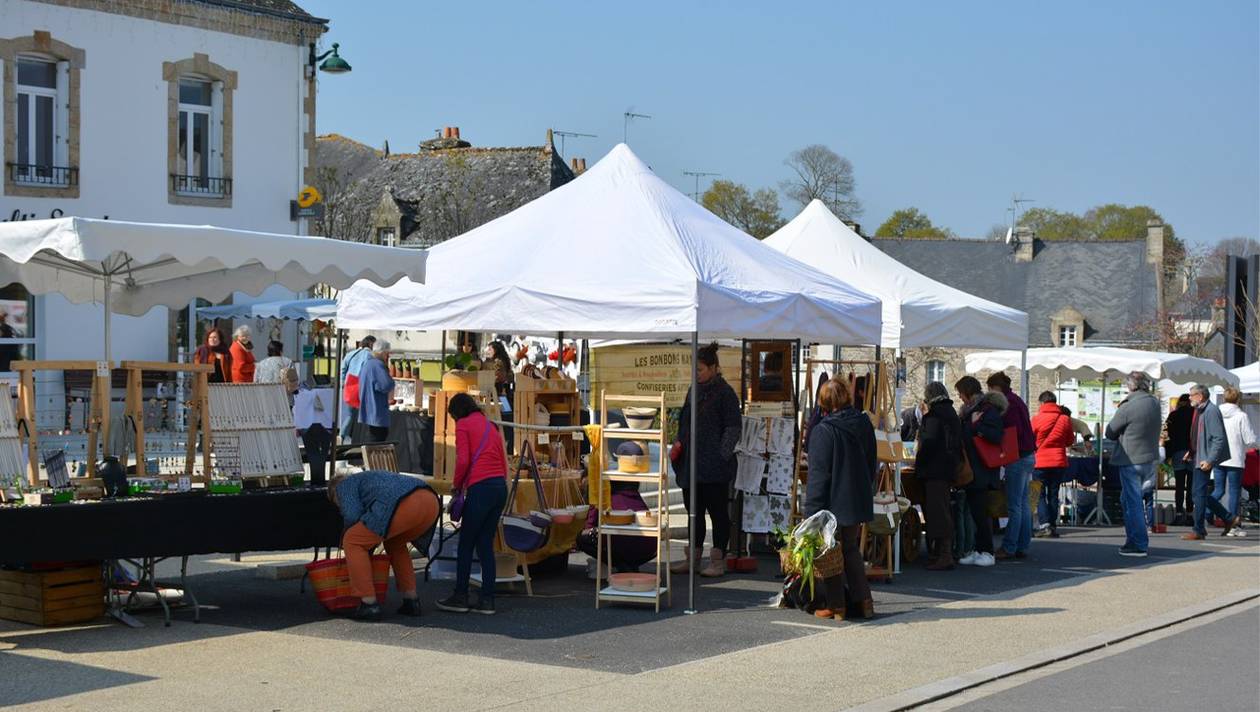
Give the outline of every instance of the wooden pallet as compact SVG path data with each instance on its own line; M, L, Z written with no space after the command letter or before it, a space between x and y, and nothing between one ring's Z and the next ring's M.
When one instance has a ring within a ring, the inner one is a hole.
M61 625L90 621L103 615L105 610L105 593L100 565L43 572L0 571L0 618L42 626Z

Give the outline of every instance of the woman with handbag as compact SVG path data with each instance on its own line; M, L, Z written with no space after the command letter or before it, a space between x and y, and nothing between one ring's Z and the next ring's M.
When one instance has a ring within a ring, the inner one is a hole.
M953 546L954 523L951 510L950 491L954 485L961 456L962 440L960 421L945 386L938 382L930 382L926 386L921 410L922 414L919 430L919 441L915 458L915 475L923 486L923 510L926 520L927 534L934 556L925 568L935 571L954 569Z
M713 520L713 543L709 561L700 572L703 577L718 577L724 575L726 568L725 557L731 529L729 506L729 489L736 476L738 463L734 452L742 431L739 397L719 373L718 347L715 343L699 349L695 366L698 394L694 394L689 389L681 414L677 440L673 443L670 453L678 485L681 489L687 511L696 515L695 537L682 560L671 566L671 573L687 573L691 559L700 562L706 533L705 514ZM698 501L691 501L690 482L690 457L686 447L691 441L691 408L697 395L699 399L696 417L696 469Z
M874 518L873 482L877 469L876 439L870 418L856 407L845 383L839 378L830 380L822 389L819 402L825 415L812 432L808 461L808 477L803 513L807 518L825 509L835 516L838 527L837 536L844 560L843 573L823 580L826 589L827 607L815 611L815 616L844 620L849 601L861 606L861 617L868 619L874 616L873 602L859 543L861 526Z
M494 594L496 577L494 543L499 521L507 501L506 478L508 467L502 439L496 427L487 419L471 396L461 393L452 397L447 408L449 415L456 423L456 460L451 507L451 519L460 522L455 588L451 595L435 603L438 608L447 612L494 614ZM477 603L470 605L468 595L472 558L475 549L480 563L482 583Z
M361 620L379 621L383 612L376 598L371 563L371 551L382 542L391 562L397 588L404 600L397 612L402 615L419 616L421 611L416 592L416 581L408 544L430 530L437 521L439 511L438 496L419 478L383 471L370 470L349 475L339 475L333 478L328 489L328 497L341 511L346 528L342 540L352 591L362 601L352 617Z
M984 392L978 380L971 376L965 376L955 384L955 390L963 405L960 414L963 451L973 474L973 479L965 488L968 509L975 527L975 548L960 559L959 564L986 567L994 565L996 561L993 550L992 521L989 514L988 493L1000 485L1000 467L991 467L980 457L977 446L977 438L994 445L1002 445L1004 433L1003 416L1007 408L1006 398L996 391Z

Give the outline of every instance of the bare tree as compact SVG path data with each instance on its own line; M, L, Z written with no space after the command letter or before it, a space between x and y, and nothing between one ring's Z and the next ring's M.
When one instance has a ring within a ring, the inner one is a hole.
M321 235L349 241L367 242L371 235L371 211L375 205L369 204L355 194L356 180L353 175L335 166L318 167L315 172L315 185L321 192L325 209L323 218L314 221L314 228Z
M815 199L821 200L839 218L852 220L860 216L863 210L860 202L855 195L855 181L851 162L826 146L814 144L793 152L784 162L792 170L794 177L781 183L781 188L786 196L804 206Z

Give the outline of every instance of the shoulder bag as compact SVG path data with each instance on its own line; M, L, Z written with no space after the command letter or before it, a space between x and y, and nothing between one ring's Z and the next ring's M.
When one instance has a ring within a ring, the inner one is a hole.
M462 513L464 508L467 489L467 485L453 494L451 502L448 509L451 521L458 522L462 519ZM489 433L495 426L487 421L487 427L483 430L483 434L477 450L474 454L469 466L469 475L471 475L471 470L484 450Z
M978 456L983 464L990 469L995 469L1017 461L1019 457L1018 432L1014 426L1004 427L1001 443L993 443L978 434L973 436L973 443Z
M548 542L550 534L551 516L546 513L547 505L531 443L526 441L522 449L520 463L516 469L501 520L501 529L503 542L506 548L521 553L529 553L540 549ZM521 472L527 468L536 489L538 509L523 515L509 512L514 503Z

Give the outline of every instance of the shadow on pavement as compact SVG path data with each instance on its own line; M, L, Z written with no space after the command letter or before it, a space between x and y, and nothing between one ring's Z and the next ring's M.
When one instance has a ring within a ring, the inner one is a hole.
M147 681L155 678L62 661L49 660L21 655L10 652L0 652L0 704L7 706L50 700L72 695Z

